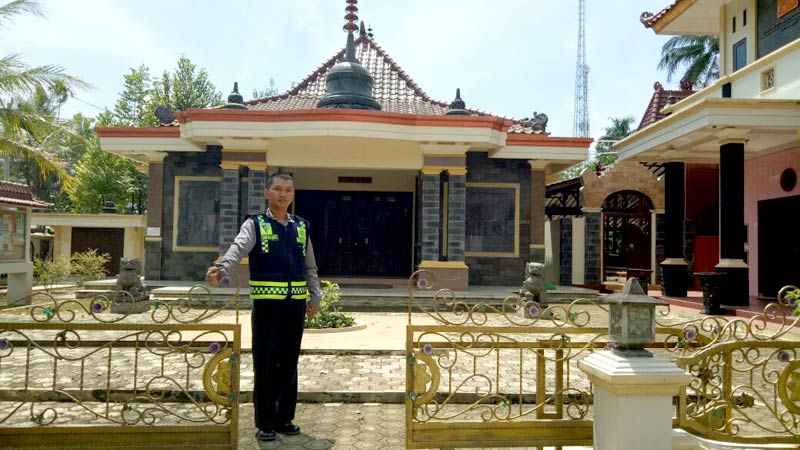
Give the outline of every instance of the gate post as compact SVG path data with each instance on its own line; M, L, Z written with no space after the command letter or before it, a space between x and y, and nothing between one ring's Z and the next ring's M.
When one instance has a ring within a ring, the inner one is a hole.
M578 363L579 368L585 372L594 386L594 450L640 450L646 442L651 450L672 450L672 435L673 395L692 378L671 361L658 357L626 357L607 351L595 352Z
M622 292L605 297L609 307L609 336L616 343L611 351L596 352L578 362L578 367L587 374L593 384L594 400L594 450L637 450L642 448L644 443L652 450L672 450L672 399L679 389L689 383L692 376L667 359L655 356L643 348L655 340L655 306L664 302L646 296L636 278L629 278Z

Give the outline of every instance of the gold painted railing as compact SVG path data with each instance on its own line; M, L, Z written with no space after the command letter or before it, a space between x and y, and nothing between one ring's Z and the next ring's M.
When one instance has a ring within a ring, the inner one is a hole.
M238 322L238 292L223 303L215 302L207 288L197 285L186 297L173 301L148 301L148 311L137 314L110 314L112 306L132 299L113 293L82 300L57 298L48 294L33 294L31 305L12 314L6 309L0 317L0 448L52 448L55 442L59 447L104 448L122 445L126 448L165 448L237 449L241 338L241 326ZM237 310L227 323L210 323L206 320L231 307Z
M512 294L497 304L467 303L448 290L433 290L435 281L430 273L419 270L409 280L409 321L406 338L406 447L411 448L434 448L592 445L593 394L591 385L576 363L591 352L615 345L608 341L608 308L602 303L579 299L567 304L553 304L545 308ZM653 353L672 360L696 377L678 398L674 424L700 436L731 442L798 442L798 422L800 405L800 371L799 344L785 340L800 319L786 315L786 308L772 304L762 315L746 321L719 317L691 318L673 314L668 306L660 308L657 315L657 343L649 348ZM434 298L422 300L418 295L419 290L432 290ZM774 327L766 327L767 318L783 320Z

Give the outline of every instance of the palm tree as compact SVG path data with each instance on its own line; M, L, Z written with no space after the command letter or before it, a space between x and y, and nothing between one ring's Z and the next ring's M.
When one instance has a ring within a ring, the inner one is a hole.
M53 155L54 136L74 135L67 125L57 118L58 110L53 111L41 111L43 104L35 98L45 94L57 97L58 107L74 90L89 88L88 84L77 78L64 73L60 66L48 65L30 67L15 53L0 58L0 155L6 159L25 160L33 162L45 178L53 174L65 185L71 184L72 178ZM0 6L0 27L7 25L13 17L23 14L43 15L41 5L34 0L15 0Z
M662 48L661 57L657 69L667 69L667 81L671 80L681 67L687 67L680 79L691 81L693 85L706 87L719 78L719 40L717 36L675 36L667 41Z
M623 139L633 132L632 126L635 120L632 116L617 118L609 118L612 122L611 126L605 128L605 134L599 139L595 150L597 163L601 168L609 165L616 161L617 155L613 148L614 143Z

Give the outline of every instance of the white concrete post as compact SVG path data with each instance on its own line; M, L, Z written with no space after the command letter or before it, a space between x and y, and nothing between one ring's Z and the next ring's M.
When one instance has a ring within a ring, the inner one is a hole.
M656 357L628 357L609 351L599 351L578 362L578 367L586 373L593 384L594 400L594 450L640 450L645 447L651 450L672 450L672 419L674 408L671 400L681 387L689 383L691 376L667 359Z

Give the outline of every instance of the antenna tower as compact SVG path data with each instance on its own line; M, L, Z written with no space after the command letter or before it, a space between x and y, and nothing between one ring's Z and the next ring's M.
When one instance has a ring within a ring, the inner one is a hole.
M575 86L574 115L574 128L573 133L574 137L589 137L590 131L589 125L588 104L588 77L589 67L586 62L585 25L585 0L578 0L579 8L578 38Z

